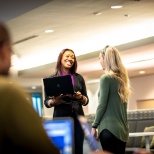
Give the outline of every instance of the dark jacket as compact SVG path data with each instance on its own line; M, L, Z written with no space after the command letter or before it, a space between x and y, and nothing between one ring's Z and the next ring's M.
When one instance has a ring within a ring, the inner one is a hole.
M62 117L70 116L72 115L72 111L73 111L78 115L84 115L84 114L81 102L80 101L76 99L71 99L70 97L67 97L63 98L60 102L59 104L54 107L54 112L53 117L60 117L64 116ZM86 87L84 79L80 74L76 73L74 75L73 73L74 79L74 90L75 92L80 91L82 95L86 96L88 100L86 104L84 105L87 105L89 101L87 94ZM47 108L50 108L50 106L48 106L47 101L49 99L46 95L45 93L45 98L44 103ZM52 77L54 76L49 76Z

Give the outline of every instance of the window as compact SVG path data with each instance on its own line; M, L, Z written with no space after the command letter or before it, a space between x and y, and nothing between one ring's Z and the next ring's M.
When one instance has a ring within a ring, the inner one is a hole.
M42 101L41 94L35 94L37 93L33 94L32 95L32 103L33 107L37 113L38 113L41 118L42 116Z

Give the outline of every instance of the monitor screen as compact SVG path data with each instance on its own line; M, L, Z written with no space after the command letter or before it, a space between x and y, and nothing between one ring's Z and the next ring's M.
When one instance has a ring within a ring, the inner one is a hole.
M58 118L51 120L45 120L47 121L43 122L43 126L45 129L47 133L47 134L51 140L60 151L61 154L73 154L74 142L74 138L73 140L74 136L73 131L74 130L73 125L73 121L72 119L68 117L69 118Z

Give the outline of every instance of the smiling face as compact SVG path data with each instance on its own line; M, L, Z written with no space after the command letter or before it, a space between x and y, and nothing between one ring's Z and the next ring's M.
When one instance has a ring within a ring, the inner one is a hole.
M75 58L75 56L73 52L69 50L66 50L63 55L61 61L61 68L63 72L66 72L66 70L70 70L74 64Z

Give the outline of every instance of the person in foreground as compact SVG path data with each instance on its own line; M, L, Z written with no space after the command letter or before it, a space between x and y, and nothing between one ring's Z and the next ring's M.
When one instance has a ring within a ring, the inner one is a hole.
M9 77L9 71L11 64L11 54L12 56L11 41L9 31L6 26L2 23L0 23L0 153L3 154L15 153L16 154L60 154L59 150L54 146L48 137L42 125L42 120L33 108L30 100L26 99L29 97L19 85L15 83L10 84L11 79Z
M55 96L57 97L52 96L48 97L45 92L45 98L44 103L47 108L55 107L54 108L53 118L56 117L71 117L74 121L74 128L75 148L75 154L82 154L83 152L83 148L84 134L79 122L77 118L78 118L78 115L80 115L84 116L84 112L82 106L86 106L88 104L89 100L87 95L86 86L84 79L80 74L76 73L77 67L77 62L75 54L73 50L69 49L63 49L60 53L57 60L56 69L55 73L48 78L51 78L56 76L60 76L71 75L72 81L72 83L74 87L75 94L73 95L66 95L62 94L59 96Z
M100 79L100 84L98 96L98 105L94 121L92 125L92 132L96 138L97 139L99 139L103 150L116 154L125 154L125 151L126 143L128 140L129 130L127 118L127 104L129 95L131 91L129 85L129 80L126 69L122 63L122 62L119 51L114 47L112 46L107 46L100 52L99 56L100 62L102 67L105 72L106 73L102 75ZM98 127L98 135L96 130Z

